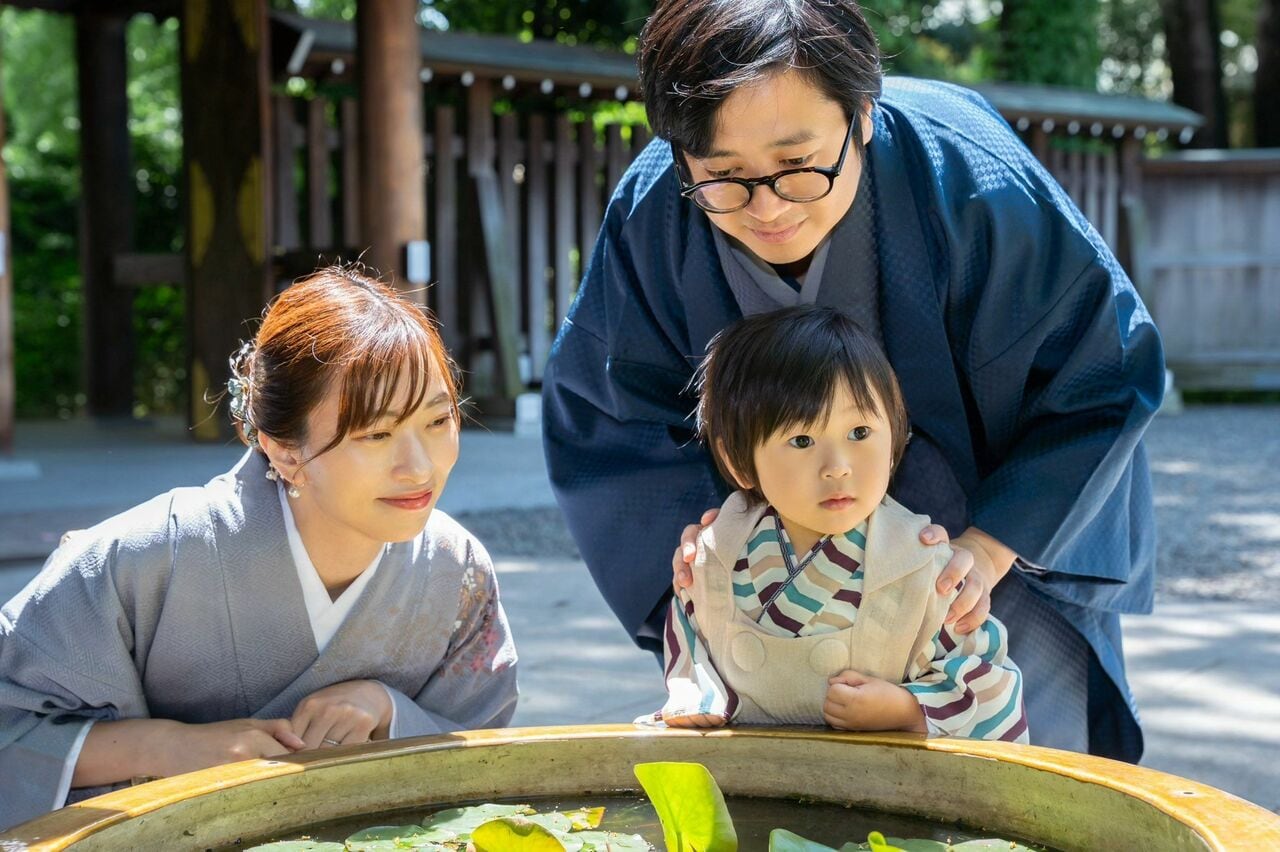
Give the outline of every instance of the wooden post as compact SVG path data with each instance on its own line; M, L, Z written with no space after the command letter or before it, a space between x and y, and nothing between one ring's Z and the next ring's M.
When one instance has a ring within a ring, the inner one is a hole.
M81 263L84 310L84 378L90 415L130 416L133 402L133 344L132 293L115 288L112 274L114 255L130 249L133 239L135 190L132 172L128 112L125 30L127 15L82 10L76 17L81 153Z
M645 125L631 125L631 160L634 160L641 153L651 140L651 135L648 129Z
M433 156L434 160L435 226L433 288L435 311L445 345L455 352L462 342L458 296L459 290L457 259L458 215L457 171L454 145L456 118L454 106L443 105L436 108Z
M329 191L329 176L330 156L326 115L327 100L318 96L307 102L307 168L309 236L310 247L327 251L334 247L332 215Z
M286 95L277 95L272 98L273 154L272 170L274 177L274 230L276 246L287 251L299 248L301 244L295 171L297 132L297 124L294 114L296 100Z
M557 328L567 314L579 271L574 269L571 257L576 238L574 231L574 197L575 193L574 168L575 155L571 124L568 115L559 112L555 117L554 188L554 252L555 282L554 287L555 323Z
M0 271L0 454L11 454L13 450L16 398L16 385L14 367L14 349L12 243L7 170L4 159L0 157L0 244L0 263L3 267ZM0 73L0 149L7 141L3 93L3 75ZM3 42L0 40L0 71L3 67Z
M593 123L588 116L579 127L579 200L580 232L578 245L581 258L579 276L584 275L600 225L600 191L597 181L599 169L599 160Z
M606 126L606 157L607 175L605 189L606 197L611 197L621 178L629 161L623 146L621 134L621 125L614 123Z
M525 166L528 207L525 219L527 252L527 301L531 374L534 380L540 380L549 351L551 318L548 314L548 216L548 163L545 149L546 137L546 120L542 114L534 114L529 117Z
M207 441L231 437L230 420L209 402L225 389L229 355L256 330L252 321L259 316L271 291L268 250L271 243L271 175L266 0L239 0L235 3L211 3L206 0L184 0L181 27L182 105L188 217L186 249L188 316L190 331L190 418L196 437Z
M359 143L358 137L359 109L355 98L345 98L341 101L342 189L343 249L351 249L357 246L360 240L359 213L360 206ZM348 257L343 260L352 261L355 257Z
M409 289L414 286L403 280L403 255L407 242L426 239L426 199L423 142L423 99L419 74L421 66L420 29L417 23L418 0L383 0L357 3L357 72L360 99L359 146L361 161L361 225L368 263L389 276L398 272L397 282ZM419 292L415 297L422 301L426 293Z

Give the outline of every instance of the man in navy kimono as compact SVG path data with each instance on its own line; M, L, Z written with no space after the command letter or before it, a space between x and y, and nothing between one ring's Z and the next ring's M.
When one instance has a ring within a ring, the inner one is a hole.
M693 435L690 377L712 335L742 316L804 301L832 305L851 315L884 345L904 391L914 433L890 493L945 527L965 564L939 581L943 587L969 571L953 614L962 633L981 623L989 608L1009 627L1010 653L1024 672L1031 742L1137 761L1143 743L1124 670L1119 614L1151 610L1155 549L1149 475L1140 437L1164 390L1159 336L1131 284L1099 236L998 115L972 92L940 83L882 79L875 39L855 3L808 0L660 0L642 35L639 60L646 107L657 138L632 165L610 203L577 300L558 337L544 379L545 448L553 485L571 530L605 599L641 646L658 651L671 583L671 550L685 527L730 491Z

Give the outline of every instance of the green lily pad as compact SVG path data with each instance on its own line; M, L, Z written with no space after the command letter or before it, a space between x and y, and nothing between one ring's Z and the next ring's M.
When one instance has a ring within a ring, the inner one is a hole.
M904 839L891 837L886 838L878 832L870 832L867 843L861 844L846 844L839 852L909 852L973 852L973 850L1002 850L1002 852L1034 852L1033 848L1011 841L994 838L975 839L953 844L929 839Z
M491 820L505 817L530 815L536 813L532 807L522 804L512 805L488 803L479 805L449 809L432 814L422 820L423 828L435 828L451 831L461 839L465 839L480 825Z
M244 852L343 852L346 848L344 844L333 842L326 842L306 840L293 840L289 841L279 841L247 848Z
M402 852L402 850L436 850L445 848L444 843L458 839L458 834L453 831L436 827L429 828L418 825L400 825L398 826L375 826L356 833L347 838L345 848L348 852Z
M837 852L828 846L802 837L786 829L774 829L769 836L769 852Z
M660 819L668 852L736 852L738 845L736 833L721 791L706 767L698 763L657 762L636 764L634 772L651 801Z
M561 812L551 811L553 812L529 814L524 818L545 828L556 834L568 833L573 830L573 823L569 816Z
M569 836L583 842L582 852L649 852L653 849L650 844L638 835L626 835L612 832L598 831L582 831Z
M527 818L518 816L509 816L488 821L477 827L472 833L471 840L477 852L564 852L565 846L557 836L545 827Z
M571 820L571 830L576 831L595 829L600 825L606 810L604 807L587 808L583 807L573 811L561 812Z

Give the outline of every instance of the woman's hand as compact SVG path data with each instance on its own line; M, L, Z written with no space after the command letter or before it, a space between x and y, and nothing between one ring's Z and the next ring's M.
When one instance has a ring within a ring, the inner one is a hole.
M167 776L249 759L274 757L291 753L303 748L303 742L286 719L259 720L246 718L203 724L178 724L165 744L164 754L160 755L160 771L154 774Z
M854 731L875 731L894 730L928 732L924 714L914 696L902 686L868 676L853 670L846 670L828 680L828 690L823 707L823 716L832 728Z
M247 759L275 757L304 748L304 741L295 734L288 720L237 719L214 723L188 724L162 719L127 719L97 722L91 727L78 757L72 780L73 787L90 787L116 783L140 776L169 776Z
M387 739L394 706L387 691L379 682L371 680L355 680L332 685L316 691L299 702L291 720L293 728L303 740L307 749L366 742L372 739Z
M672 558L673 584L677 589L688 588L693 585L693 575L689 567L695 559L696 551L696 541L698 536L704 528L712 523L718 515L719 509L713 508L707 510L702 514L699 524L692 524L685 527L682 533L679 546L675 551Z

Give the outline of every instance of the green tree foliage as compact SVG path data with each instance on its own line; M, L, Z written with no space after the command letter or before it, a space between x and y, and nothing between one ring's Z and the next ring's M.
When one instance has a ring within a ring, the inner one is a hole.
M1097 39L1099 0L1075 0L1067 4L1060 0L1004 0L999 22L995 66L1002 79L1024 82L1062 85L1091 89L1095 88L1098 70L1102 58Z
M0 14L0 36L4 42L4 96L8 134L4 155L9 168L13 242L17 415L71 417L83 406L78 214L80 176L75 35L71 17L6 8ZM136 250L166 252L181 250L181 212L178 187L181 177L181 136L178 88L176 20L160 24L148 16L137 16L128 27L130 121L136 188ZM178 411L183 377L183 297L174 286L141 290L134 301L139 357L135 376L137 413Z

